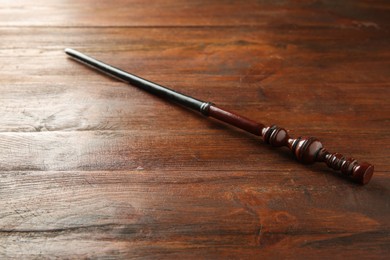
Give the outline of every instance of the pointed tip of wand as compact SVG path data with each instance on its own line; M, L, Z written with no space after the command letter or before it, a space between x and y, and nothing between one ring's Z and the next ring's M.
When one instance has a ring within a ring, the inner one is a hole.
M81 61L83 56L85 60L86 55L83 54L73 49L69 48L65 48L64 51L66 54L73 58L79 59L80 60L81 58Z
M73 49L69 48L65 48L64 51L66 54L69 54L73 52Z

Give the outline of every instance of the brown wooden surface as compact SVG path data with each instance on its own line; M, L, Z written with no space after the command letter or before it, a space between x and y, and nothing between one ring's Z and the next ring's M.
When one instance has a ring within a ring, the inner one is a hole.
M304 258L385 258L390 252L389 174L390 170L390 4L386 1L156 1L1 1L0 13L0 258L85 258L89 257L128 258ZM305 166L295 162L289 152L264 145L259 138L198 115L95 72L67 58L63 52L66 47L78 49L116 66L201 99L208 100L267 125L277 124L290 130L292 136L317 136L331 152L339 152L376 165L374 176L368 186L360 186L339 177L324 165Z

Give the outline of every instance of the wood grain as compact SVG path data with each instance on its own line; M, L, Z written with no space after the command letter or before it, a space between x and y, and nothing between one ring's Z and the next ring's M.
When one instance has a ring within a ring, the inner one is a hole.
M385 1L157 1L147 4L143 1L6 1L0 7L0 196L0 258L7 258L185 258L217 259L226 258L353 258L384 259L390 252L389 191L390 117L390 54L389 47L390 5ZM67 47L75 48L128 71L196 97L210 101L265 124L277 124L290 129L291 136L317 136L327 148L374 164L376 171L369 185L362 187L341 178L323 165L306 166L298 164L287 150L277 150L262 144L260 139L162 100L91 70L67 58L62 50Z

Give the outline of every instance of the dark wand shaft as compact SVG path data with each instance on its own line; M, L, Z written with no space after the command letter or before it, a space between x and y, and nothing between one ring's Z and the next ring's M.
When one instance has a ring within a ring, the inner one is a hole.
M335 170L340 170L343 175L361 184L365 184L369 182L374 172L374 166L366 162L359 163L356 159L344 157L342 154L328 152L319 140L313 137L302 137L294 138L290 137L285 129L274 125L270 126L266 126L234 113L223 109L210 102L206 102L180 93L124 71L104 63L72 49L65 49L65 52L74 59L109 75L163 98L179 104L207 116L209 116L249 132L257 136L261 136L264 142L276 147L288 147L293 153L298 161L302 163L308 164L316 162L324 162L331 168Z

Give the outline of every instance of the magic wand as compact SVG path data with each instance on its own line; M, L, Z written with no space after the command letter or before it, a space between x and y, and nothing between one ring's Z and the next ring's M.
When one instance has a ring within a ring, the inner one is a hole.
M267 126L256 122L232 112L227 111L210 102L206 102L186 95L144 79L99 61L73 49L65 49L66 54L78 61L118 79L135 86L160 97L176 103L207 116L214 118L244 130L257 136L261 136L264 142L275 147L288 147L299 162L307 164L318 162L324 162L329 167L335 170L340 170L343 175L361 184L365 184L369 182L374 172L374 166L366 162L359 162L352 158L348 158L338 153L331 153L327 151L319 140L313 137L302 137L294 138L290 137L285 129L275 125Z

